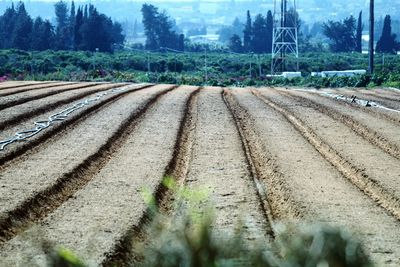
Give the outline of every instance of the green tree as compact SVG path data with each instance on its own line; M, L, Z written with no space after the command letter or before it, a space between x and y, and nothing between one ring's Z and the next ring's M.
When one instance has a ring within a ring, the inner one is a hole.
M250 12L248 9L247 13L247 17L245 27L243 31L243 46L244 52L248 52L251 51L252 36L253 36L252 22Z
M69 21L67 4L61 0L54 5L55 9L56 20L57 24L56 29L56 48L59 50L67 50L71 48L71 38Z
M31 39L33 24L32 18L27 13L23 2L19 2L17 9L17 12L15 18L15 27L11 35L11 47L23 50L28 50L30 49Z
M343 20L343 22L339 21L329 21L323 25L323 32L331 41L330 45L330 49L334 52L348 52L355 51L356 45L356 33L355 35L356 27L356 22L355 17L351 16Z
M141 9L143 17L143 24L145 29L146 41L146 49L157 49L161 47L167 48L178 49L182 49L179 35L173 30L174 26L174 22L170 18L164 11L160 13L156 7L152 5L144 4Z
M179 36L178 49L178 50L183 52L184 50L185 45L184 44L185 38L184 34L180 34Z
M386 15L386 16L384 20L384 24L381 37L380 38L377 43L376 50L377 52L382 53L391 53L395 55L398 44L396 41L396 35L392 34L391 19L390 15Z
M11 46L11 37L14 31L17 13L14 7L14 4L12 3L11 7L7 8L4 13L0 18L0 48L10 48Z
M223 27L217 32L219 35L219 41L224 43L228 43L230 42L230 38L235 34L242 38L243 36L244 25L240 22L240 20L236 17L232 24L233 25Z
M241 39L239 35L235 34L230 38L229 49L233 52L237 53L241 53L243 52L243 48Z
M76 16L75 7L74 1L71 2L70 14L68 20L69 18L69 35L70 41L69 39L70 47L70 48L74 49L75 47L75 42L74 40L75 36L74 32L76 20Z
M74 38L73 36L74 44L74 50L76 50L81 49L82 43L82 37L81 28L84 22L83 11L83 10L80 6L77 11L75 19L74 32Z
M112 26L112 43L115 44L123 44L125 40L125 35L121 32L123 32L122 25L118 22L114 22Z
M81 48L85 50L94 51L98 50L104 52L111 52L111 36L107 35L107 29L108 23L107 19L104 15L100 14L94 6L90 4L88 12L89 12L87 20L84 23L81 28L82 38Z
M157 24L158 20L157 16L158 14L158 10L155 6L148 4L144 4L141 9L142 14L143 18L142 22L143 22L146 38L146 43L145 45L146 49L151 49L151 50L159 48L159 45L157 41Z
M268 33L267 32L267 28L266 21L262 15L258 14L255 18L253 25L253 37L251 41L251 51L257 53L265 53L267 50L267 41L268 43L267 37Z
M44 21L41 17L37 17L34 22L33 26L33 30L34 34L32 36L31 45L31 49L34 50L41 51L51 49L53 45L54 40L54 36L53 27L50 22L49 20Z

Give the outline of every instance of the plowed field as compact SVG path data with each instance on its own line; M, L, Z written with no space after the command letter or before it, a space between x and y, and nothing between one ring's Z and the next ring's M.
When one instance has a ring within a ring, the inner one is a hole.
M161 185L164 177L172 176L180 186L190 188L206 188L215 209L215 229L230 230L243 218L248 226L244 234L249 240L262 239L268 242L275 237L275 222L285 221L328 224L353 230L363 242L372 259L381 266L400 266L400 90L308 90L269 88L226 88L136 84L35 82L7 82L0 85L0 266L16 266L45 265L46 259L41 244L44 240L55 245L62 245L74 251L90 266L108 265L131 248L127 240L140 231L148 218L148 209L141 192L145 188L149 189L173 221L181 212L173 205L174 195Z

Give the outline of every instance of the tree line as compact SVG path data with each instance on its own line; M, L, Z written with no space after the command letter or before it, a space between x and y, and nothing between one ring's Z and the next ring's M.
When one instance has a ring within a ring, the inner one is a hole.
M247 52L260 53L271 53L272 51L273 18L272 12L268 11L265 17L261 14L256 15L253 23L250 12L251 11L247 11L247 18L246 23L243 30L243 43L241 37L237 34L233 34L230 39L229 46L230 50L237 53Z
M69 8L66 2L60 1L54 5L55 9L56 25L52 25L51 21L42 19L40 16L34 19L27 13L23 2L19 2L16 7L13 4L5 10L4 14L0 16L0 49L8 49L12 48L24 50L34 50L41 51L50 49L55 50L80 50L91 51L112 52L114 44L122 44L125 38L122 32L122 27L118 22L114 22L107 16L98 12L96 8L92 5L79 6L76 11L74 2L72 1Z
M273 17L270 10L265 17L261 14L258 14L253 22L249 11L247 11L247 19L245 24L240 28L240 21L236 19L231 27L223 28L220 32L221 36L226 39L226 35L231 35L228 46L231 51L238 53L272 53ZM357 20L353 15L341 21L329 21L322 24L322 29L323 33L330 41L329 46L329 50L333 52L355 52L362 53L362 34L364 27L362 19L362 12L360 12ZM391 18L388 14L384 20L383 30L375 48L378 53L395 53L400 50L400 43L396 41L397 35L392 33ZM297 25L300 50L306 52L310 47L306 48L303 46L313 46L309 41L310 37L304 36L300 30L301 21L297 13L292 10L289 10L287 19L288 23L296 23L290 27ZM324 49L321 45L319 49Z
M330 47L331 51L336 52L362 52L362 32L363 28L362 17L362 12L360 12L357 22L353 16L346 18L342 21L329 21L323 25L323 32L331 40ZM376 51L379 53L391 53L393 54L400 49L400 44L396 40L396 35L392 33L391 20L390 14L384 18L384 23L382 33L376 45Z

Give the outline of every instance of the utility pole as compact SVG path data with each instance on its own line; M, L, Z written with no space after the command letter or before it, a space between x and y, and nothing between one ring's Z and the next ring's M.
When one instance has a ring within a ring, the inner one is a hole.
M147 68L149 74L151 70L150 69L150 52L147 52Z
M207 84L208 80L208 76L207 63L207 47L205 47L205 55L204 59L205 71L205 81Z
M374 70L374 0L370 0L370 19L369 24L370 22L369 29L369 73L372 74L373 74Z
M253 53L251 53L250 56L250 60L249 75L250 80L252 77L252 63Z

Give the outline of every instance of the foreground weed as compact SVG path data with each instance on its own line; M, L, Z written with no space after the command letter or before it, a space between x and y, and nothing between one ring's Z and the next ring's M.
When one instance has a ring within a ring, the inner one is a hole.
M147 227L145 240L133 246L136 258L126 264L131 266L152 267L232 267L236 266L275 267L369 267L373 266L368 256L364 251L360 242L349 232L336 228L318 225L292 225L278 224L273 226L277 237L272 241L251 241L245 238L245 225L239 223L237 229L229 233L222 233L213 228L214 222L213 209L208 208L210 191L200 189L195 190L179 186L173 177L165 177L163 184L175 197L174 201L176 213L168 214L159 211L159 203L150 190L142 190L143 197L146 202L151 213L151 222ZM85 266L71 251L64 249L60 249L50 254L50 267L83 267Z

